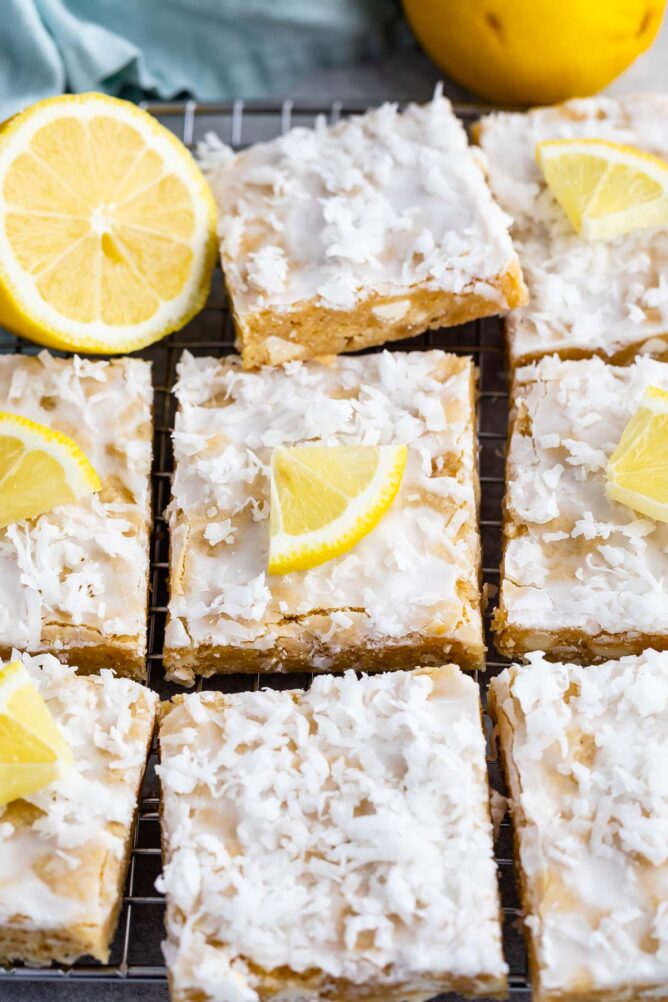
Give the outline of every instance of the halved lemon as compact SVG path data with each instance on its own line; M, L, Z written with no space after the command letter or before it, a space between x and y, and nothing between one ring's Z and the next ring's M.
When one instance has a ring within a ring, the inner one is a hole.
M128 352L153 342L185 324L204 305L216 252L214 198L196 163L181 142L151 116L130 103L96 93L55 97L40 102L8 121L0 131L0 325L47 346L96 353Z
M577 232L587 240L610 239L636 229L668 225L668 162L632 147L595 139L564 139L537 143L536 154L547 184Z
M655 520L668 522L668 391L650 385L645 391L638 408L628 423L616 449L610 458L608 467L607 494L611 499Z
M69 503L100 489L102 483L87 458L74 441L64 434L17 415L0 412L0 528L25 518L33 518L60 505Z
M22 663L17 661L0 668L0 805L32 794L56 781L72 763L72 753L40 694Z
M402 445L372 447L356 446L275 448L272 454L269 565L269 573L280 574L314 567L349 550L378 525L395 498L403 476L407 457L407 447Z

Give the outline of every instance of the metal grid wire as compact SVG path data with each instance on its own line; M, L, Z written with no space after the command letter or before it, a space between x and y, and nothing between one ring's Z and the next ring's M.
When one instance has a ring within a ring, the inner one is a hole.
M168 537L162 513L168 503L172 468L171 432L174 416L173 386L177 361L185 348L197 355L225 355L234 351L234 335L221 274L216 271L206 308L182 330L138 354L152 363L155 394L153 489L154 528L151 541L151 592L148 634L149 683L165 699L181 689L163 680L162 649L168 589ZM164 900L153 887L160 870L158 799L154 748L143 787L123 908L109 964L100 965L84 960L69 967L0 969L0 980L81 981L146 983L167 981L160 945L163 934ZM507 422L507 396L501 321L495 318L432 332L388 347L402 351L436 347L460 354L472 355L479 369L480 401L478 423L482 495L481 525L486 593L493 595L498 583L501 550L500 515L503 486L503 455ZM366 103L336 101L327 106L299 105L292 102L200 105L194 103L149 105L147 109L191 148L211 130L236 149L273 137L295 125L312 125L319 114L331 121L366 108ZM510 968L510 990L516 1002L530 997L513 869L511 832L507 819L502 823L496 849L504 919L504 949ZM205 686L231 692L267 686L280 689L309 686L309 674L266 675L221 676L205 680ZM489 656L486 673L479 676L484 704L488 680L504 666L488 635ZM40 349L0 330L0 352L36 352ZM468 127L482 113L479 107L460 105L454 108ZM498 764L490 752L489 768L493 786L502 789ZM452 1002L459 997L451 994L446 998Z

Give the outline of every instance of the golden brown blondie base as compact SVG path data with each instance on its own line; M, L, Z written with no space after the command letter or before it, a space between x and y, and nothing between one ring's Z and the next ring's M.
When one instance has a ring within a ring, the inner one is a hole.
M289 312L269 309L242 317L234 314L238 345L245 368L256 368L266 364L278 364L294 359L303 359L358 350L418 335L429 329L450 327L497 314L499 310L497 301L471 291L459 294L416 287L408 295L389 297L374 295L363 301L351 313L331 309L308 302L295 305ZM509 270L487 283L498 291L511 309L526 304L527 295L519 265L513 264Z

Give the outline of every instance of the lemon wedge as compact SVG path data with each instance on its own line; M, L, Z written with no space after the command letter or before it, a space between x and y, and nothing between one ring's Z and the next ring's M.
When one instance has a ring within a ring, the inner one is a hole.
M536 156L548 186L575 229L587 240L610 239L637 229L668 225L668 162L631 147L597 139L565 139L537 143Z
M22 663L17 661L0 668L0 805L34 793L57 780L72 762L72 753L43 700Z
M95 471L80 448L66 435L17 415L0 412L0 528L25 518L33 518L57 506L69 503L100 489L101 483Z
M269 565L269 573L280 574L314 567L349 550L378 525L395 498L405 469L408 448L404 445L370 447L358 446L275 448L272 454Z
M0 131L0 325L47 346L93 353L127 352L143 347L185 324L204 305L216 252L214 198L196 163L181 142L150 115L129 103L97 93L47 98L11 119Z
M607 493L610 499L625 505L642 514L658 521L668 522L668 392L650 385L645 391L638 408L628 423L616 449L610 458L608 468Z

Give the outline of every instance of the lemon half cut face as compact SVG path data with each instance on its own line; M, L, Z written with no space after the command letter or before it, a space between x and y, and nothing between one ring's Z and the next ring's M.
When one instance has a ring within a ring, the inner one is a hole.
M146 345L183 325L205 302L216 252L215 207L209 187L186 147L147 113L128 103L96 93L49 98L10 120L0 131L0 325L48 346L97 353L127 352Z

